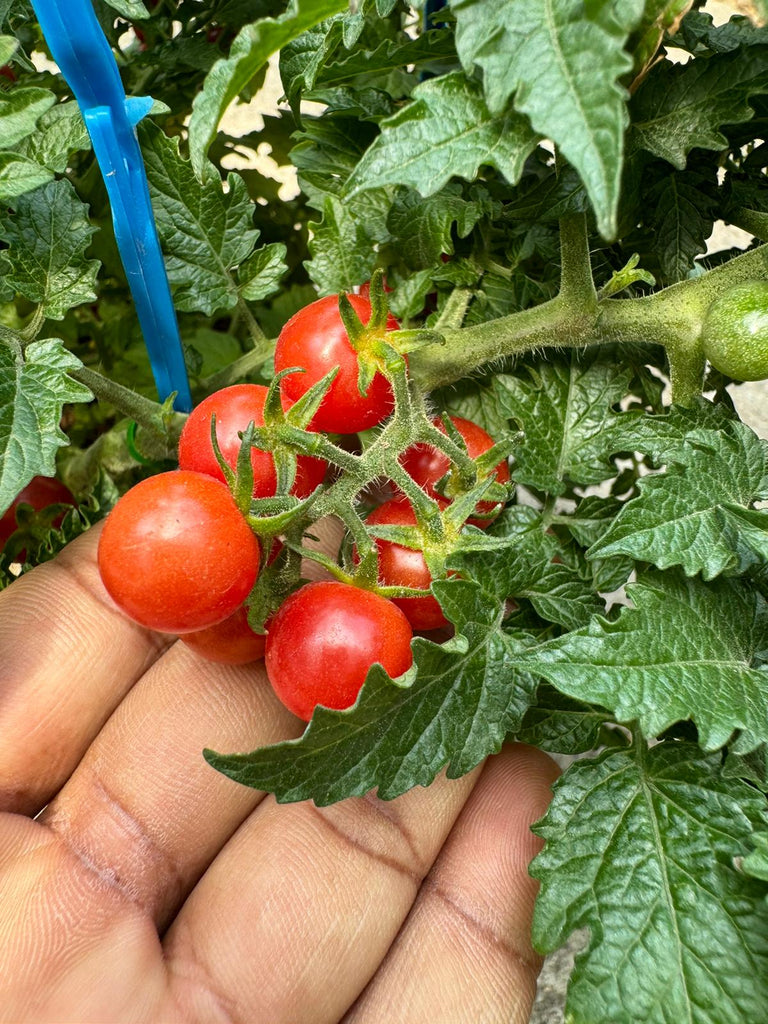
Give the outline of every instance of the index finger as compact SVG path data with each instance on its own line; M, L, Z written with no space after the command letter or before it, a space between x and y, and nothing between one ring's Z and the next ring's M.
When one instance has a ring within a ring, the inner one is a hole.
M97 733L123 697L174 639L147 630L125 618L104 590L95 560L100 527L96 526L68 546L55 559L34 569L0 594L0 769L0 810L34 814L61 788Z

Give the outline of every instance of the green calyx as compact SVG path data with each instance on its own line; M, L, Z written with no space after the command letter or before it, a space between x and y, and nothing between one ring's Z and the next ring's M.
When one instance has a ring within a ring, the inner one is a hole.
M339 312L351 345L358 357L358 388L361 395L365 396L376 373L381 373L388 378L397 371L406 354L429 345L442 344L443 336L440 332L423 328L412 330L388 330L390 316L384 284L384 275L380 269L373 273L370 284L371 317L364 325L346 294L339 294Z

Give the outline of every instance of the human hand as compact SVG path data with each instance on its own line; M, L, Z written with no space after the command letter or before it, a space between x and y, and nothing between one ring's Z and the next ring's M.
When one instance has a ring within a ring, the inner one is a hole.
M201 749L244 750L297 735L303 727L273 697L261 663L238 668L204 662L184 645L134 625L117 610L102 586L95 563L98 527L70 545L56 560L33 570L0 596L0 1021L140 1024L246 1022L250 1024L323 1024L329 1022L473 1024L478 1021L523 1024L528 1020L539 963L530 946L530 921L536 886L526 867L540 846L528 826L544 813L557 770L546 754L513 745L461 780L438 780L387 803L368 796L321 809L308 802L283 806L218 774L202 758Z

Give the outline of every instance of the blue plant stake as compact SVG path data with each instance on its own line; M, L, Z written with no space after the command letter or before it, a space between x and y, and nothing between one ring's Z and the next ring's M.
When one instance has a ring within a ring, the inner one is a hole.
M152 98L127 98L113 54L89 0L31 0L52 54L74 94L82 112L109 195L116 239L133 298L161 400L176 392L175 408L189 412L192 403L181 341L153 214L144 164L135 130L138 123L151 110Z

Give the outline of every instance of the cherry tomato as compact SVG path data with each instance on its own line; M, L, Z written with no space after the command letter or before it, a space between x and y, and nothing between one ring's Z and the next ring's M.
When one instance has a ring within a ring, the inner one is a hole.
M377 373L371 382L366 395L362 397L358 388L358 357L351 345L339 313L337 296L328 296L308 305L295 314L284 326L278 338L275 354L275 368L277 372L292 367L302 367L306 373L291 374L282 381L281 388L287 403L294 403L333 368L339 365L339 371L311 424L313 429L336 433L354 433L374 426L390 415L395 405L390 385L384 376ZM371 304L367 297L351 294L347 297L363 323L367 324L371 315ZM398 330L399 323L390 314L387 325L388 330Z
M224 476L216 459L211 442L211 418L215 413L217 438L224 459L231 468L235 469L241 442L237 432L243 432L252 421L257 426L264 426L264 405L268 390L264 385L242 384L222 389L203 400L190 414L183 428L179 442L179 465L181 469L204 473L224 482ZM254 478L253 497L270 497L276 493L277 481L273 457L269 452L251 448L251 459ZM299 497L307 497L323 481L328 465L324 460L298 455L296 476L291 493Z
M19 493L13 503L0 518L0 550L5 545L9 538L17 529L16 512L20 504L30 504L35 511L39 511L53 504L61 504L76 505L76 501L70 491L56 479L42 476L35 476ZM52 526L57 527L62 523L65 512L53 519ZM26 552L19 552L18 556L22 561Z
M378 661L393 678L403 674L412 664L410 645L412 631L403 613L391 602L375 594L340 582L323 581L307 584L287 599L270 622L267 638L265 661L268 677L280 701L298 717L308 721L317 705L338 709L347 708L355 702L371 665Z
M716 299L708 309L704 319L701 337L704 355L717 370L736 380L751 381L768 379L768 281L753 281L734 286Z
M450 469L450 460L441 452L427 445L419 444L407 450L401 460L402 465L413 479L434 499L442 498L435 489L435 485ZM493 446L494 441L482 428L473 422L460 417L451 416L451 420L464 440L470 457L475 459ZM481 518L469 518L468 523L483 528L491 524L488 515L492 516L496 507L493 502L479 502L475 510ZM501 483L508 483L510 479L509 467L506 461L501 461L495 469L495 479ZM444 434L445 430L440 421L436 419L435 424Z
M383 585L404 586L428 590L431 584L431 576L421 552L381 539L376 539L378 554L379 582ZM426 631L445 627L448 623L438 602L430 593L422 597L393 598L391 602L401 609L414 629ZM376 508L367 516L367 523L371 525L379 524L411 526L416 524L416 517L410 504L404 497L396 497Z
M260 547L225 485L203 474L179 470L150 477L126 492L109 515L99 542L98 561L102 579L109 594L127 615L149 629L178 634L204 629L231 616L246 599L258 575Z
M179 639L205 659L219 663L232 664L245 664L264 658L266 635L255 633L248 624L248 615L246 606L242 605L235 613L219 623L203 630L183 634Z

